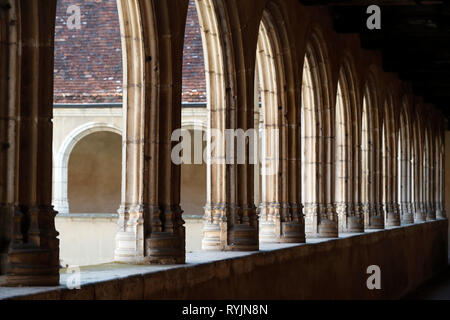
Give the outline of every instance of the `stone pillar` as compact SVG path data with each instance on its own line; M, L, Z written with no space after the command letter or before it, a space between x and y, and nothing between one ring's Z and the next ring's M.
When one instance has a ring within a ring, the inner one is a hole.
M372 80L366 88L365 96L363 102L361 138L361 157L362 161L361 180L361 205L364 218L365 230L378 229L384 229L384 217L383 213L379 211L380 199L380 170L381 164L380 155L381 151L379 145L380 140L378 123L378 110L373 88Z
M260 215L260 242L279 242L300 243L305 241L304 220L302 215L298 188L298 182L290 181L290 176L297 177L300 181L301 177L298 171L299 152L300 146L297 138L299 131L299 120L296 108L300 99L296 89L298 75L290 66L295 63L287 52L292 51L292 44L286 41L287 32L279 9L275 6L271 6L265 10L259 31L257 51L257 64L259 84L261 90L262 112L262 168L263 198Z
M56 10L56 1L40 2L21 2L20 11L16 1L10 1L9 18L15 22L10 24L10 52L9 61L10 75L11 87L10 95L7 99L8 113L11 117L7 127L10 132L11 151L14 150L18 168L9 165L8 180L17 186L17 195L11 190L8 202L13 199L17 206L6 204L4 208L11 231L8 237L9 246L6 267L3 261L4 275L0 277L0 284L6 286L52 286L59 285L59 242L54 223L56 213L51 205L52 195L52 140L53 76L54 26ZM13 161L14 157L10 154L6 162ZM21 26L19 33L15 26ZM18 95L13 97L15 91Z
M353 95L353 84L349 75L350 69L346 62L341 70L338 86L337 100L335 110L335 139L334 139L336 158L334 169L336 178L335 199L335 204L339 225L339 232L364 232L364 217L362 212L361 195L361 153L360 112L355 104L356 102Z
M302 105L303 111L302 148L304 185L309 187L303 190L303 201L305 217L305 230L307 237L319 237L323 238L338 237L338 218L335 207L334 160L334 108L328 99L328 92L322 88L316 87L312 79L325 78L327 62L322 61L318 63L316 54L322 50L320 42L315 38L306 49L306 57L304 62L303 75ZM316 95L321 95L321 102L317 103Z
M14 80L19 76L18 73L20 63L19 56L19 43L20 37L17 20L20 16L16 2L11 2L12 7L8 10L0 10L0 29L5 30L1 33L0 60L0 74L2 86L0 89L0 104L3 106L0 109L0 143L2 147L0 150L0 265L0 286L5 280L5 275L8 269L8 256L11 244L14 240L13 220L17 206L18 165L17 160L19 120L19 109L17 104L18 92L19 89L18 82ZM20 238L20 233L17 238Z
M419 113L416 112L413 135L414 137L414 150L412 160L413 182L414 186L413 191L413 201L412 205L414 214L414 222L416 223L425 222L425 217L423 209L423 202L422 197L423 187L422 189L423 172L422 159L423 159L421 139L422 135L419 117Z
M429 120L431 120L429 117L424 115L425 119L424 138L424 145L423 168L423 182L422 186L424 190L424 202L423 206L425 215L426 217L426 221L431 221L436 219L436 214L434 210L432 205L433 181L433 171L432 164L433 160L432 149L432 134L431 130L427 125Z
M400 124L398 140L398 152L399 156L398 167L399 189L398 188L399 196L398 202L400 211L401 225L414 224L414 216L412 208L411 189L412 180L411 179L411 170L412 172L411 163L411 139L410 139L412 130L408 125L412 121L407 121L409 112L408 105L404 104L404 108L400 117Z
M124 127L122 191L122 204L119 210L119 229L117 233L115 257L116 261L127 263L141 263L176 264L185 262L185 232L180 205L180 167L171 160L172 150L176 142L172 140L172 133L181 126L181 81L184 29L188 5L188 0L180 0L134 1L122 0L117 2L121 21L121 33L124 50Z
M253 182L254 178L254 153L252 148L256 142L252 131L254 127L254 81L255 57L258 35L259 23L249 23L260 21L265 2L256 0L250 15L246 6L242 1L220 1L202 0L196 2L205 45L207 78L210 98L208 108L208 191L205 211L202 248L206 250L226 250L251 251L259 249L259 235L258 216L254 202ZM248 137L248 144L242 144L242 139L236 139L236 135ZM244 28L239 14L246 15L247 23ZM245 52L241 54L232 48L242 48Z
M354 101L355 105L350 107L353 109L351 122L352 131L351 133L353 137L351 149L352 160L348 165L352 174L352 188L350 194L350 198L353 204L353 211L350 220L348 231L357 233L364 232L365 228L365 215L363 209L363 183L362 146L362 106L356 104L358 103L352 99L351 101ZM353 85L349 88L353 89ZM352 95L351 91L349 94Z
M382 187L383 209L385 217L385 226L388 227L400 226L400 217L398 205L395 195L397 189L395 184L396 180L396 168L397 164L396 157L396 150L395 131L393 111L394 106L393 101L389 101L384 105L382 133L382 155L383 159L382 174Z
M436 161L437 170L436 171L437 188L436 197L436 215L437 219L446 219L446 214L445 209L443 204L444 194L444 183L445 179L444 174L444 146L445 136L444 125L442 124L439 129L438 135L438 139L436 153L437 154Z
M323 197L323 201L319 208L321 208L319 226L319 236L322 237L337 238L339 234L339 219L335 203L336 199L336 192L335 188L336 182L335 164L336 144L336 132L335 123L336 110L335 105L328 100L328 95L324 91L324 105L322 106L323 110L323 145L323 153L324 165L323 172L324 176L321 182L323 188L321 192ZM350 206L346 216L353 216L352 206ZM326 65L327 62L321 62ZM324 70L323 73L328 72Z

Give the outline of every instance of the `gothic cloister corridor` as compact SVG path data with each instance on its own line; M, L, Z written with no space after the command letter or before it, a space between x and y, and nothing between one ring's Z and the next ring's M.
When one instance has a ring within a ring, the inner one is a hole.
M321 300L450 299L449 261L450 159L450 6L446 1L382 0L374 2L347 0L0 0L0 299L80 300L227 300Z

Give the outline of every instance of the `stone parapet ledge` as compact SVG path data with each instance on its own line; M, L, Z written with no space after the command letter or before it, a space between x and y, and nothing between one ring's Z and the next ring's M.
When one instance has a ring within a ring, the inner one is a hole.
M97 213L99 214L94 213L84 214L85 213L79 214L62 214L60 213L54 218L59 219L72 219L76 220L87 219L116 219L120 216L117 214L111 214Z
M355 234L342 234L339 239L307 239L307 244L261 244L260 252L195 252L187 254L185 265L171 266L109 264L82 268L80 274L80 290L69 290L66 285L68 278L73 274L67 274L65 270L61 270L61 286L51 288L0 288L0 299L396 299L404 296L447 267L447 236L448 220L443 219L402 227L394 227L384 230L371 230L365 233ZM381 290L368 290L367 285L368 274L366 269L372 265L379 265L381 272Z

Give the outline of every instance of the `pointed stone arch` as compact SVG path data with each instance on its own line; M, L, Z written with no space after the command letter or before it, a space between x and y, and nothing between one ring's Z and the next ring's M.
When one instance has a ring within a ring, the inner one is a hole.
M398 207L398 203L396 199L396 183L397 179L396 175L397 161L397 154L396 150L397 148L396 131L395 118L394 114L396 111L395 101L392 93L388 91L387 96L383 104L382 115L382 146L381 150L382 158L382 195L383 207L385 218L385 223L386 227L400 226L400 216Z
M365 229L384 229L384 219L381 202L381 181L380 168L381 164L380 151L380 112L378 106L379 101L378 94L378 88L375 75L371 70L364 85L363 93L362 124L361 128L362 174L362 195Z
M337 90L335 111L336 115L335 133L336 137L336 163L335 167L336 181L336 210L338 215L340 232L364 232L364 217L362 213L362 208L360 194L360 176L361 164L360 159L361 155L360 148L361 144L360 139L360 113L357 103L358 100L355 88L355 84L350 57L346 56L340 69Z
M119 0L118 4L123 51L124 79L124 123L123 148L122 203L119 212L119 231L117 232L115 257L116 261L128 263L153 263L172 264L185 262L185 231L180 204L180 167L171 162L172 140L172 132L181 127L181 107L182 57L185 25L188 6L188 0Z
M303 199L305 215L305 227L307 236L316 237L338 237L338 220L334 205L334 177L333 168L334 144L333 134L334 130L333 115L333 108L330 102L330 90L327 51L324 47L325 42L318 28L312 28L307 44L303 72L302 107L302 152L303 160L302 171L305 183L303 190Z
M56 210L60 214L69 214L68 187L68 169L70 156L76 144L85 137L93 133L100 132L111 132L122 136L122 132L121 129L111 124L90 122L92 123L87 123L73 130L66 138L62 144L56 155L54 170L53 191L53 204Z
M254 201L254 165L250 163L250 156L245 156L245 163L236 163L240 157L235 150L229 150L225 142L225 138L234 139L234 135L244 132L246 142L244 154L254 155L255 136L248 130L254 128L254 75L258 29L257 24L247 24L248 28L243 28L244 19L255 19L260 22L263 9L263 2L256 3L251 14L245 17L238 15L245 3L236 0L224 1L198 0L197 5L204 44L207 77L208 101L209 116L208 145L212 146L212 138L214 137L214 149L208 148L211 161L208 165L208 191L202 248L208 250L238 250L253 251L259 249L258 228L258 217ZM246 41L244 42L244 29Z
M298 187L298 181L293 185L289 183L290 172L294 177L297 172L299 155L295 153L295 148L289 152L288 144L296 143L296 132L295 84L296 74L292 67L293 63L291 53L293 51L286 28L286 22L279 6L275 1L269 1L264 11L260 26L256 60L261 94L263 121L263 138L262 163L263 193L260 218L260 242L305 242L304 221L301 211L301 203L295 191ZM291 156L287 153L294 152Z

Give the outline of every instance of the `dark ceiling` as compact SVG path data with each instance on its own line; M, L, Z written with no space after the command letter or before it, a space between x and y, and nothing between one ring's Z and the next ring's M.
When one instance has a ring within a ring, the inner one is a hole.
M299 0L303 4L308 6L315 5L328 5L334 18L334 28L339 33L360 33L362 48L382 51L383 67L386 72L397 72L402 80L412 82L414 93L424 97L425 102L435 104L450 120L450 1L389 0L381 1L359 1L343 0L327 1ZM367 7L372 4L380 5L381 11L381 30L369 30L366 25L368 17Z

